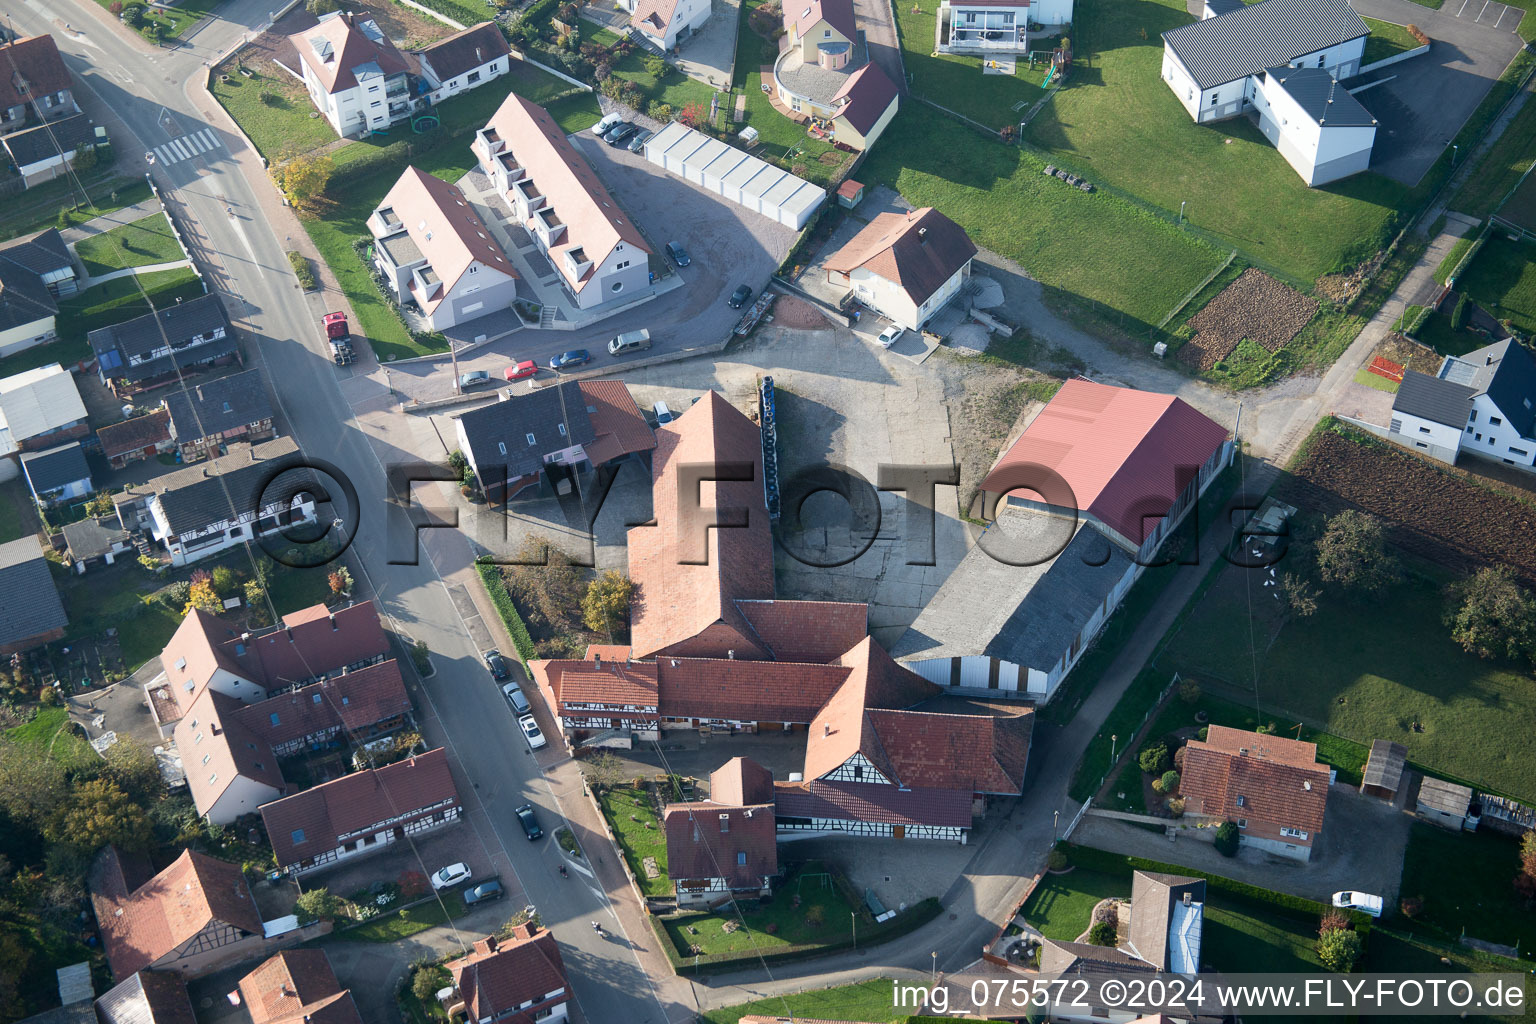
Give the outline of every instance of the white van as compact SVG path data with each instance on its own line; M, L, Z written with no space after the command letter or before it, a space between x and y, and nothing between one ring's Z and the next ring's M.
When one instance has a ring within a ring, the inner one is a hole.
M648 350L651 346L649 331L645 328L637 331L627 332L617 336L608 343L607 348L610 355L618 355L636 351Z

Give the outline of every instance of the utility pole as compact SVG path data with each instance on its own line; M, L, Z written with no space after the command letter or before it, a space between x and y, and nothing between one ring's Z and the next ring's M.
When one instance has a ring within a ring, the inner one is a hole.
M449 342L450 354L452 362L453 384L455 394L461 394L462 390L460 386L460 377L456 357L456 349L453 341L450 337Z
M856 912L851 911L850 914L853 936L853 950L857 952Z

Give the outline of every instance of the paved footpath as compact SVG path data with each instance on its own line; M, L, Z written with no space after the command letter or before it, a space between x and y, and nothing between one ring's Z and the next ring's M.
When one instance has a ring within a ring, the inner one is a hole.
M82 224L72 226L62 230L61 235L64 242L70 246L85 238L100 234L162 212L162 206L159 200L153 197L137 203L97 217Z

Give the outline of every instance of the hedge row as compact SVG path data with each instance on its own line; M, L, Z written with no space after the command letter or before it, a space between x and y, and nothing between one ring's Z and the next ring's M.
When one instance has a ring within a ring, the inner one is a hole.
M1120 854L1064 843L1062 848L1073 865L1108 874L1118 874L1126 869L1186 875L1197 875L1204 878L1209 889L1225 893L1243 900L1275 907L1297 914L1319 917L1334 910L1331 906L1310 899L1273 891L1222 876L1208 874L1185 867L1134 856ZM1363 913L1351 911L1347 914L1362 938L1368 933L1372 919Z
M511 599L497 566L485 560L483 555L476 563L475 567L489 596L512 640L518 656L526 671L529 661L537 658L535 647L527 628Z
M739 969L745 967L810 959L854 947L853 938L823 944L791 946L772 953L747 953L715 954L696 957L680 955L659 916L649 915L652 928L676 973L711 973ZM860 932L857 942L862 946L871 946L904 935L934 920L943 910L938 898L929 897L885 924L872 926Z

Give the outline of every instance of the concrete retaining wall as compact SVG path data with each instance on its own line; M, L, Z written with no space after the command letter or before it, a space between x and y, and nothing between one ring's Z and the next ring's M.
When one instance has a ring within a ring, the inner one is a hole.
M1429 43L1361 67L1356 75L1361 75L1402 62L1409 59L1428 53L1431 48ZM402 2L409 2L409 0L402 0Z

